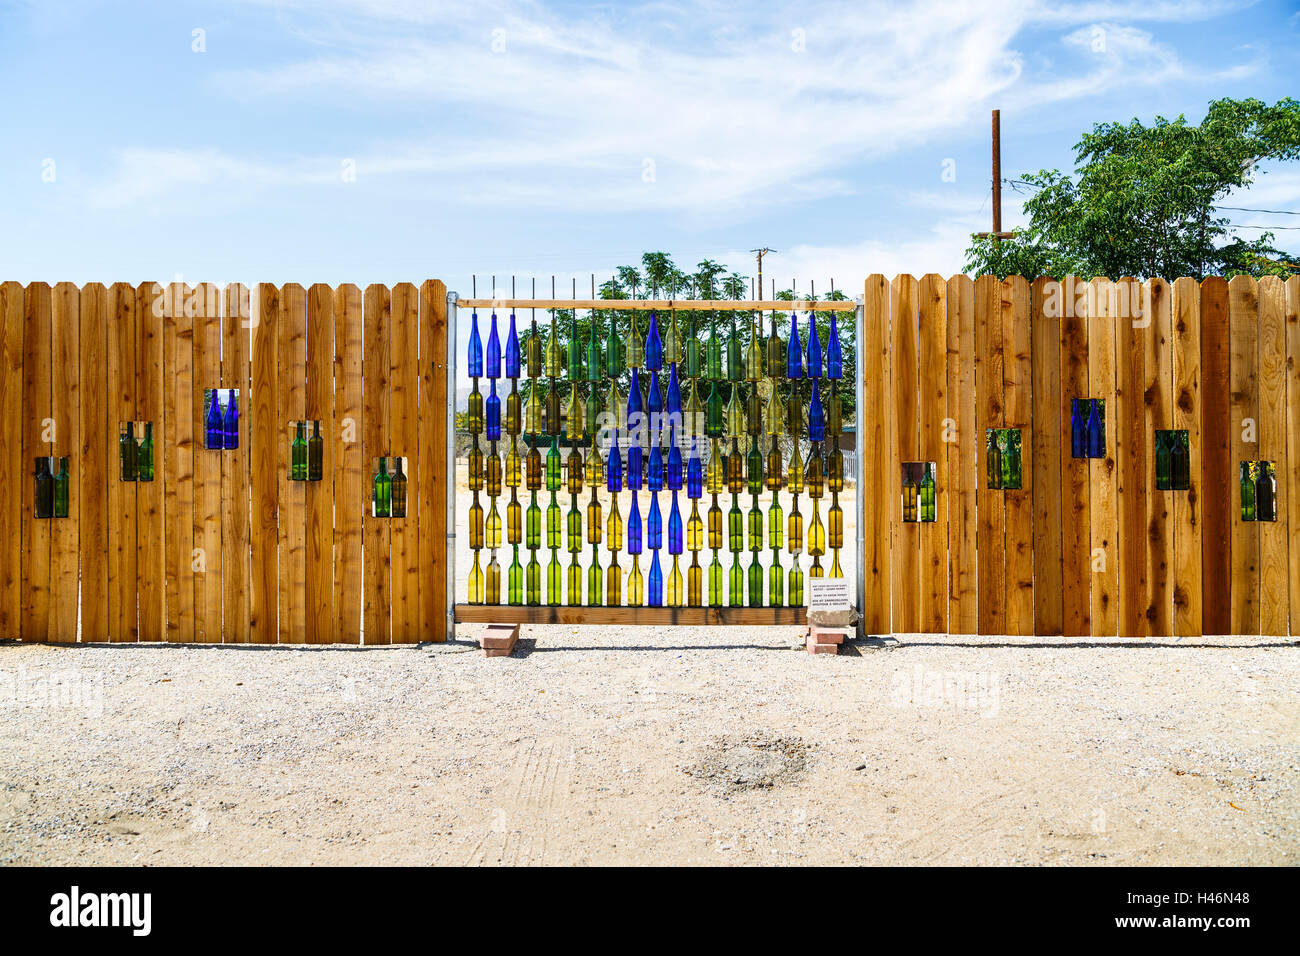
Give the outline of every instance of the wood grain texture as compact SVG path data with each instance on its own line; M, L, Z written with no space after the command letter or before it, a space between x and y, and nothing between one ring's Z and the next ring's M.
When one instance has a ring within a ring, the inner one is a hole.
M79 438L76 495L80 504L78 547L80 570L81 638L82 642L101 642L110 640L109 609L109 566L114 562L109 547L109 481L118 482L114 472L117 460L116 443L109 438L109 418L110 396L108 376L109 350L108 343L109 317L107 289L101 283L89 283L79 291L79 375L81 392L77 410Z
M306 418L312 422L319 422L323 445L322 479L306 485L306 577L305 581L306 623L305 639L309 643L330 643L334 642L333 571L334 503L334 461L337 444L334 421L334 294L328 285L314 284L308 291L307 301L306 382Z
M389 402L390 344L390 292L384 285L370 285L365 291L363 307L365 343L363 365L364 386L363 439L365 474L368 482L374 477L378 458L389 455L390 406ZM390 519L373 517L370 509L366 509L363 528L364 562L363 632L365 644L391 644Z
M1236 472L1233 464L1232 413L1230 398L1229 305L1227 282L1218 276L1202 281L1200 302L1202 431L1201 477L1203 489L1200 499L1202 506L1202 582L1203 632L1208 635L1232 634L1231 609L1232 528L1235 518L1233 495L1236 490Z
M865 552L859 559L863 577L863 628L867 634L882 634L891 632L892 577L891 526L893 481L888 470L891 458L890 429L890 294L888 280L881 274L873 274L866 279L864 290L864 339L861 346L863 409L859 410L864 474L859 476L859 519L862 523Z
M291 446L294 430L290 423L306 420L306 359L307 315L306 292L301 285L290 283L282 287L278 335L278 418L279 432L277 472L279 476L279 642L284 643L303 643L306 639L306 482L289 480Z
M0 283L0 474L5 476L8 493L0 497L0 639L21 639L22 612L23 521L25 493L22 489L30 483L31 465L24 466L23 376L24 290L20 283L9 281Z
M1285 282L1286 300L1284 321L1286 340L1287 428L1287 459L1285 473L1279 468L1278 479L1279 486L1286 484L1286 501L1292 505L1300 501L1300 276L1293 276ZM1279 520L1285 520L1288 531L1288 603L1297 623L1290 625L1292 635L1300 633L1300 514L1289 509L1279 512Z
M194 512L193 461L197 427L193 415L193 290L181 283L172 283L168 288L164 327L166 377L164 415L169 436L161 443L160 453L164 462L164 506L166 533L166 587L167 641L190 642L194 640L195 624L193 554L194 544Z
M1013 635L1030 635L1034 634L1033 476L1033 337L1029 284L1022 276L1010 276L1002 283L1003 393L1004 417L1007 427L1019 428L1021 435L1021 489L1004 491L1005 535L1005 581L1006 633Z
M956 429L956 441L948 444L948 487L942 492L948 500L949 632L959 634L975 634L978 628L977 583L977 487L981 472L981 437L976 410L975 380L976 376L974 282L969 276L959 275L948 279L946 296L947 314L947 349L946 362L948 415Z
M51 330L52 324L52 291L46 283L31 283L24 292L24 324L22 465L24 476L22 483L23 505L21 591L21 637L23 641L42 642L49 639L50 605L51 520L35 519L34 473L36 457L50 457L54 453L49 430L53 423Z
M140 641L160 641L166 638L166 565L164 507L165 470L164 463L169 434L165 420L164 313L166 301L165 289L155 282L143 282L135 288L136 347L135 392L137 421L153 423L154 453L154 481L136 484L135 492L137 522L136 559L139 636Z
M1142 320L1149 323L1143 332L1145 370L1144 421L1146 512L1146 544L1147 606L1144 613L1144 636L1172 637L1174 544L1172 522L1172 507L1175 496L1182 497L1186 492L1156 491L1155 431L1172 429L1172 291L1164 279L1149 279L1143 285Z
M250 496L249 473L250 449L250 390L251 386L250 341L252 305L248 288L240 283L226 286L223 294L221 387L235 390L239 415L237 448L223 451L221 457L222 536L222 599L223 641L233 643L247 643L250 638Z
M1200 289L1194 279L1183 277L1174 282L1172 315L1173 387L1172 428L1188 431L1190 484L1188 492L1175 493L1173 501L1174 569L1174 631L1177 636L1200 636L1202 627L1201 578L1202 545L1201 536L1202 489L1201 470L1202 453L1200 376L1201 346Z
M138 641L137 596L138 592L137 553L136 482L122 482L119 440L123 424L136 422L136 359L135 289L120 282L108 289L104 319L106 350L106 395L103 439L107 456L106 474L107 516L107 639L111 641ZM86 560L86 546L83 538L83 566ZM83 364L85 343L83 338Z
M251 399L249 405L250 461L249 476L252 513L250 523L251 577L249 609L249 640L255 643L276 643L279 635L278 610L279 580L278 557L278 532L279 486L282 478L283 440L285 436L285 424L279 413L278 352L280 292L272 283L260 283L250 307L258 320L251 331Z
M1238 479L1241 462L1259 459L1258 429L1259 407L1258 353L1259 345L1258 288L1255 279L1238 275L1229 282L1229 370L1231 466L1234 479ZM1231 507L1231 566L1230 633L1237 635L1256 635L1260 633L1260 526L1258 522L1241 520L1239 480L1229 483Z
M1073 638L1091 634L1091 593L1093 579L1091 549L1090 484L1091 459L1072 457L1072 399L1093 399L1089 377L1088 319L1086 305L1081 309L1076 306L1075 283L1072 279L1063 282L1059 324L1059 349L1060 405L1058 424L1060 439L1060 523L1062 570L1062 633ZM1113 434L1107 434L1108 449L1113 443Z
M1130 301L1128 291L1135 280L1122 278L1111 286L1110 306L1116 340L1117 482L1119 585L1119 637L1140 637L1146 634L1145 613L1148 603L1146 519L1149 492L1146 470L1152 438L1146 429L1144 395L1146 388L1146 340L1151 327L1138 327L1132 314L1117 307L1122 293L1125 302Z
M1259 332L1258 359L1258 459L1275 462L1276 482L1276 521L1260 522L1258 526L1260 555L1260 631L1263 636L1286 636L1289 632L1289 608L1286 476L1288 455L1287 440L1287 394L1285 300L1285 288L1280 278L1269 276L1260 279L1258 285Z
M202 643L220 643L222 639L222 459L226 453L221 449L209 449L204 438L206 413L205 392L219 388L221 377L222 312L219 287L210 283L200 283L195 290L193 349L194 373L191 396L191 410L195 431L193 458L194 478L194 560L190 563L194 569L195 641Z
M1091 588L1090 611L1091 632L1095 636L1115 636L1119 627L1119 565L1116 492L1117 468L1117 356L1115 323L1110 308L1112 284L1107 278L1096 278L1087 287L1089 387L1090 397L1101 399L1105 404L1106 458L1089 460L1089 509L1091 549Z
M920 529L916 522L902 522L902 491L901 462L918 461L919 422L918 381L918 292L916 279L907 275L899 275L891 281L891 309L892 357L891 365L893 458L887 469L892 486L893 530L892 534L893 624L895 632L914 633L920 631Z
M56 430L53 453L56 458L68 457L69 471L68 516L51 521L50 579L51 595L49 640L64 643L78 641L78 616L81 501L80 496L80 477L82 472L80 424L80 404L82 392L80 376L80 291L74 283L64 282L54 286L52 298L52 341L51 386L53 414Z
M334 580L335 640L347 643L360 643L363 568L362 549L363 514L366 497L364 449L362 444L363 428L362 364L363 346L363 313L361 291L354 285L340 285L335 292L334 376L335 380L335 431L327 440L337 443L334 461ZM422 414L422 420L431 428L433 423Z
M919 432L918 461L935 463L936 517L934 522L918 525L920 569L918 630L928 633L946 633L948 629L948 507L950 499L947 469L947 444L944 440L945 420L948 416L947 398L947 322L946 283L938 274L928 274L920 279L918 286L919 326Z
M408 488L407 518L394 518L389 521L391 570L390 583L392 600L391 631L393 643L414 643L421 640L420 563L420 531L419 508L411 504L419 495L419 305L418 290L409 282L393 286L390 303L390 445L392 457L405 457Z
M1003 327L1001 319L1001 285L995 276L982 276L975 282L975 330L977 431L981 457L977 496L978 518L977 541L978 567L978 633L1004 635L1006 627L1004 557L1005 553L1005 507L1003 491L989 488L984 460L987 430L1004 427L1003 384Z
M1039 278L1030 287L1030 310L1032 329L1033 378L1032 382L1033 412L1032 440L1027 450L1032 454L1033 488L1033 633L1044 635L1064 634L1064 605L1062 539L1062 409L1070 406L1061 393L1061 359L1060 352L1061 322L1059 310L1046 308L1054 280ZM1069 435L1067 414L1065 435Z

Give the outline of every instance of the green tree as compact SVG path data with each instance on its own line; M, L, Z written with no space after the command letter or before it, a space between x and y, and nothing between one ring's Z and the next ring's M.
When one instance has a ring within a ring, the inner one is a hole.
M1139 121L1098 124L1076 144L1073 176L1053 169L1025 175L1020 182L1035 192L1025 205L1030 224L1010 240L975 239L967 250L966 271L975 274L1049 276L1166 277L1249 274L1291 275L1300 272L1296 257L1274 247L1270 231L1250 240L1238 237L1218 204L1234 190L1252 184L1264 160L1293 161L1300 157L1300 102L1287 97L1271 107L1258 99L1213 101L1200 125L1190 124L1182 114L1173 121L1157 116L1150 127Z

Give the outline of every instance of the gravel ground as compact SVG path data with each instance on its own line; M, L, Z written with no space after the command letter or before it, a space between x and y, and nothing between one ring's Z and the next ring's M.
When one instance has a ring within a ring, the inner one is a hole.
M1290 643L1237 639L1119 642L901 637L899 642L859 641L835 658L794 651L792 630L533 627L510 659L486 659L468 642L394 649L0 645L0 864L408 863L413 864L768 864L773 863L1300 864L1300 651Z

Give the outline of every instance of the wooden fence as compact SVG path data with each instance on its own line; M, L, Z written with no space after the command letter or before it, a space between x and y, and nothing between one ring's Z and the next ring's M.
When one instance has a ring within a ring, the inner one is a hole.
M304 287L198 285L0 284L0 466L10 491L0 503L0 638L64 642L81 641L380 643L445 639L447 632L447 405L447 296L441 281L421 285ZM370 518L370 461L400 455L408 461L409 507L406 519ZM153 422L156 445L154 481L119 481L118 438L122 422ZM69 458L69 516L47 520L34 517L34 459ZM238 389L239 441L236 450L208 450L203 443L205 389ZM320 481L289 481L290 421L320 422L325 464Z
M860 422L865 458L859 498L866 545L861 561L866 631L1086 636L1287 635L1300 619L1300 517L1289 514L1287 501L1300 501L1300 277L1252 279L1074 281L952 277L872 276L865 284L864 398ZM989 428L1020 428L1024 444L1021 489L991 490L984 479L984 435ZM937 462L938 516L933 524L902 522L899 461ZM1242 521L1238 478L1241 461L1276 462L1277 521ZM1157 491L1154 434L1157 429L1188 430L1191 486L1185 491ZM1105 458L1074 458L1071 445L1071 398L1105 399Z

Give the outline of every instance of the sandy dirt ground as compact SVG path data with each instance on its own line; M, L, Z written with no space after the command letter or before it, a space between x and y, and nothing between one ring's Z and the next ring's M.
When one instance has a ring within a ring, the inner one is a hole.
M813 657L793 648L792 629L533 628L510 659L485 659L470 641L394 649L0 645L0 863L17 864L855 864L1297 864L1300 852L1300 648L1288 642L1210 638L1183 641L1109 642L901 637L899 642L859 640L840 657Z

